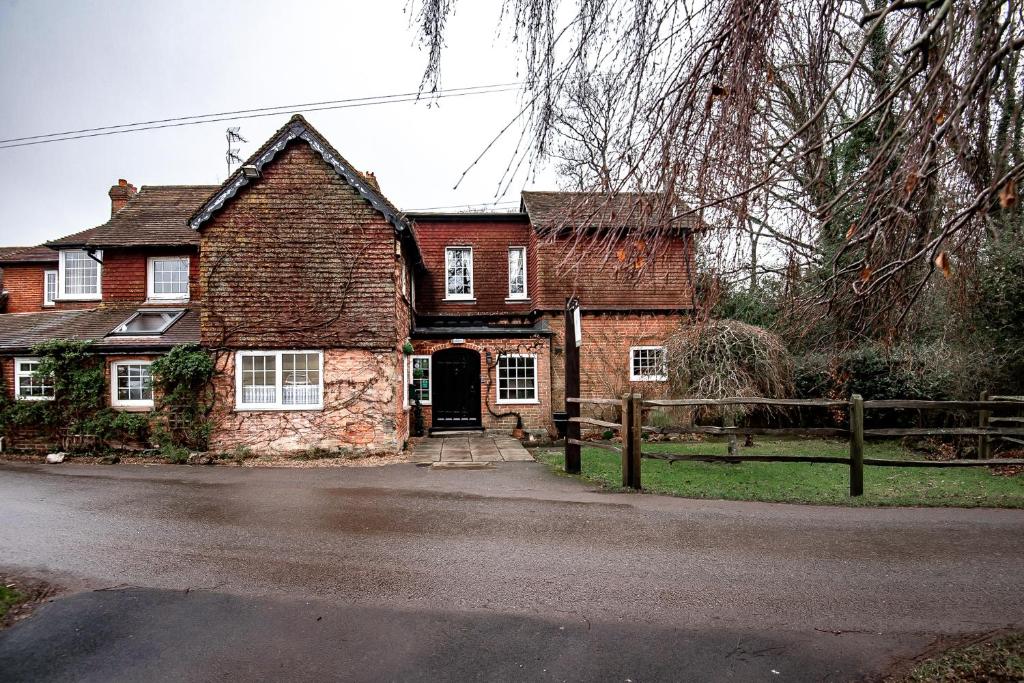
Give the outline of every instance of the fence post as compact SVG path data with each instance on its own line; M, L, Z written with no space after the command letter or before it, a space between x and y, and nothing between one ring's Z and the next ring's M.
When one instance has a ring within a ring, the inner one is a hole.
M723 427L728 428L732 428L736 426L736 414L732 408L726 407L723 413ZM735 456L738 454L738 446L737 437L735 432L730 432L728 436L728 455Z
M634 393L630 395L629 406L629 449L624 449L624 453L628 453L628 482L624 485L637 490L641 489L642 410L642 394ZM627 477L624 472L624 479Z
M569 299L566 303L565 313L564 358L564 381L565 409L568 421L566 433L565 452L565 472L578 475L581 471L581 449L579 445L571 443L571 440L579 440L581 435L580 424L571 420L580 417L580 403L569 403L569 398L580 398L580 373L579 350L575 342L576 334L574 313L579 304L575 299Z
M977 454L978 459L987 459L991 457L991 447L989 435L978 435ZM990 426L989 421L991 415L991 411L985 410L980 410L978 421L979 427L986 428ZM980 395L980 401L989 401L989 392L983 391Z
M632 416L631 401L631 393L624 393L621 398L621 424L619 434L621 438L622 449L621 450L621 475L622 487L626 488L630 486L630 459L632 427L631 416Z
M850 433L850 496L863 496L864 488L863 476L864 472L864 407L862 397L858 394L853 394L850 401L849 425Z

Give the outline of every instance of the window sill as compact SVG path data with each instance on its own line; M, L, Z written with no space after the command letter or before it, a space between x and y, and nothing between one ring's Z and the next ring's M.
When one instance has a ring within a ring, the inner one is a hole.
M442 300L446 303L460 303L473 304L477 302L477 298L447 298L447 297Z
M21 401L53 401L54 397L27 396L16 396L14 400Z
M154 298L150 296L143 303L143 305L181 305L189 303L190 299L189 297L177 298Z
M630 380L632 382L666 382L668 381L667 377L631 377Z
M528 304L532 301L529 297L523 298L506 298L505 301L506 304Z
M55 307L55 303L45 303L41 305L44 308L53 308Z
M57 303L68 302L79 302L102 301L102 295L96 295L94 296L89 296L77 297L67 296L61 297L54 301Z
M233 411L237 413L258 412L299 412L303 411L310 412L316 412L323 411L323 404L318 405L290 406L236 406Z
M497 400L496 403L498 405L537 405L540 403L539 399L534 399L532 400Z
M150 412L154 410L153 404L143 405L122 405L112 404L111 407L115 410L121 412Z

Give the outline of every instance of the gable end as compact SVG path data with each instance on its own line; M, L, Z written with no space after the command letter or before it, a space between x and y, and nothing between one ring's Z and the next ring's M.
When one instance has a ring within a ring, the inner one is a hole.
M196 231L252 180L241 169L253 165L259 172L295 139L302 139L315 151L376 210L400 232L409 230L408 221L377 191L373 188L301 118L297 116L288 124L266 145L264 150L238 170L234 179L230 179L189 219L189 226Z

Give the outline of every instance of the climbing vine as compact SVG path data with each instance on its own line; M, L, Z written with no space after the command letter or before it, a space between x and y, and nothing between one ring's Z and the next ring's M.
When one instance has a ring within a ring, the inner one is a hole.
M212 403L210 383L213 373L213 359L195 344L175 347L151 365L154 385L155 411L142 413L115 410L107 405L107 386L104 360L87 341L53 340L33 346L30 353L40 360L35 375L52 379L53 400L14 400L5 391L0 402L0 431L6 434L20 428L31 429L51 443L65 450L90 450L115 448L130 442L147 446L154 441L164 449L205 449L210 430L208 416Z
M213 405L213 395L212 380L215 369L214 358L196 344L174 346L169 352L152 363L151 367L156 399L156 409L161 422L156 435L159 442L190 449L207 450L211 429L210 415Z

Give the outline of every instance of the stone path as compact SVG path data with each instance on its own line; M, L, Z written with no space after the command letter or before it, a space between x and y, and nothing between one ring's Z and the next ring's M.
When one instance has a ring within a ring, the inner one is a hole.
M435 438L425 438L413 448L410 459L414 462L420 463L532 461L532 457L519 441L509 436L494 436L472 435L470 436L450 436Z

